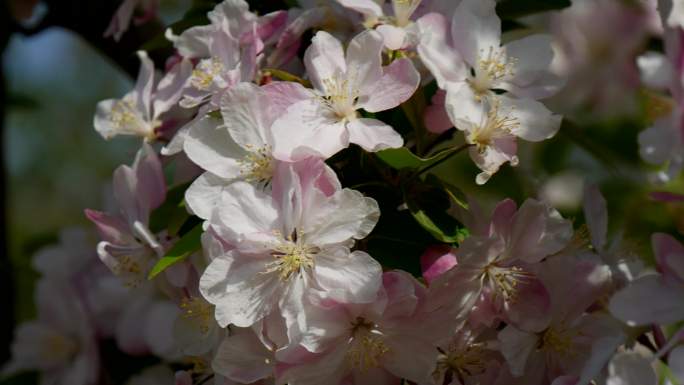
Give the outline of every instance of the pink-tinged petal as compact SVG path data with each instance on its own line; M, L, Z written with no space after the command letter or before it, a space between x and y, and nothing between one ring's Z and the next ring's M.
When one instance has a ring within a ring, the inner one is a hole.
M573 231L571 222L563 218L557 210L542 202L527 198L513 218L511 239L508 241L511 254L528 263L535 263L547 256L562 250L569 242L573 235Z
M135 95L136 95L137 109L142 112L146 121L150 122L152 119L152 95L154 84L155 71L154 64L145 51L137 51L137 55L141 62L141 65L134 91Z
M315 280L331 299L345 303L368 303L375 300L381 282L382 266L363 251L355 251L350 254L347 248L338 248L334 250L328 250L323 254L317 255L314 270Z
M469 313L479 296L482 286L478 269L467 269L458 265L440 276L439 276L431 282L427 299L426 310L444 312L453 316L454 319L462 319Z
M385 369L399 378L403 378L416 383L425 384L431 382L436 366L438 352L434 345L426 341L416 337L410 337L403 335L397 339L387 338L384 342L390 350L380 358Z
M608 266L596 263L590 260L581 260L569 255L560 255L551 257L542 263L538 276L544 284L551 297L553 319L557 321L564 320L570 322L578 317L596 302L604 298L610 287L610 270Z
M448 23L444 15L437 13L429 13L420 18L417 22L421 37L417 47L418 54L421 60L435 78L440 89L446 89L448 83L464 81L468 75L466 66L460 54L450 43Z
M268 124L269 128L276 119L284 114L290 106L297 102L315 97L313 93L310 89L306 88L299 83L282 81L273 81L261 87L262 92L263 92L269 107L264 113L266 117L264 121Z
M88 219L94 223L102 240L117 244L124 244L133 243L135 240L131 232L127 222L123 220L120 216L116 216L90 209L86 209L85 214Z
M364 109L369 112L377 112L387 110L396 107L410 98L416 90L420 82L420 75L414 66L410 59L404 58L393 61L390 65L383 67L383 73L380 80L369 86L367 90L362 90L357 107Z
M658 384L656 374L648 359L639 353L631 352L620 352L613 357L608 366L608 376L606 380L606 385L654 385ZM671 352L669 361L672 366L672 353Z
M177 105L181 97L186 84L190 77L192 72L192 63L189 59L182 58L178 63L173 66L159 82L154 98L153 104L154 118L157 118Z
M517 151L517 144L514 136L510 136L495 139L492 144L484 149L484 151L480 151L475 147L470 147L469 154L474 163L483 171L476 176L476 182L479 186L484 184L506 163L510 163L512 167L517 165L519 161L516 155Z
M161 161L153 148L145 142L138 152L133 167L136 173L137 182L136 187L138 197L142 204L151 210L158 208L165 200L166 196L166 182L162 167Z
M268 244L277 240L274 230L281 230L279 212L272 198L267 194L249 183L238 181L226 187L222 193L220 204L212 217L211 222L214 227L221 227L221 235L227 235L226 239L230 244L239 245L242 250L263 250Z
M422 301L426 298L427 292L426 288L419 283L414 277L407 273L399 270L382 273L382 283L386 297L386 304L383 313L383 318L388 321L397 320L404 320L414 315Z
M377 31L371 30L367 30L355 36L349 43L346 53L346 57L347 77L352 84L348 85L359 91L359 103L363 103L364 96L374 93L376 84L381 81L383 74L382 60L383 38Z
M117 9L108 26L103 36L106 37L113 37L114 40L118 42L126 31L128 30L135 10L140 0L124 0Z
M403 28L388 24L384 24L377 27L376 29L382 36L385 47L391 50L399 50L405 46L406 36L406 32L404 28Z
M349 141L358 145L368 152L375 152L390 148L398 148L403 146L404 141L400 134L395 131L392 127L376 119L364 118L358 118L351 121L347 124L347 128L349 135Z
M220 119L216 119L210 116L204 116L193 124L185 137L184 146L184 150L188 157L199 166L217 176L230 180L236 179L240 177L241 166L239 161L243 158L248 155L248 152L235 142Z
M636 280L613 296L610 302L610 312L617 318L631 325L646 325L651 323L668 324L684 320L684 301L680 300L684 297L684 287L668 285L659 275L647 275Z
M558 132L562 120L562 116L554 114L541 103L532 99L514 99L501 94L498 98L501 110L518 121L515 127L511 129L511 133L525 140L533 142L541 141L552 137Z
M608 222L608 214L605 199L596 185L588 185L584 191L584 200L583 209L586 222L590 232L593 247L600 252L603 250L606 244L606 238Z
M277 273L265 273L268 269L267 263L273 260L268 256L259 257L248 255L243 255L232 251L227 254L212 260L200 279L200 291L205 299L216 306L215 313L216 320L221 327L225 327L232 323L240 327L249 327L269 314L276 306L282 290Z
M664 233L654 233L651 238L653 248L658 268L664 276L679 281L680 283L684 283L684 246L672 236Z
M513 41L505 45L506 53L510 58L515 58L515 72L510 79L506 80L501 86L518 97L537 99L542 99L557 93L565 83L564 79L552 73L550 68L554 55L552 47L552 37L548 35L536 34Z
M126 307L124 312L119 317L116 327L116 336L117 347L122 351L130 355L141 355L150 351L144 338L144 329L142 325L141 315L145 314L151 302L145 295L138 298L131 304Z
M498 340L500 343L501 352L506 359L512 374L517 377L522 376L524 373L528 358L532 352L536 349L539 338L536 334L519 330L510 325L501 330L498 335Z
M304 208L307 214L302 220L301 226L305 239L309 239L317 245L331 245L346 242L351 239L363 239L371 232L378 220L380 213L378 205L374 199L364 196L358 191L345 188L337 192L331 197L315 204Z
M591 348L589 354L583 358L583 365L581 366L580 377L576 385L587 385L593 382L594 379L598 377L610 360L620 346L625 343L626 337L623 333L619 322L607 315L594 313L586 317L580 324L579 334L590 340ZM576 337L580 339L583 337Z
M483 235L495 235L507 239L511 236L513 229L513 220L517 211L517 205L515 201L507 198L497 204L492 213L491 220L488 233Z
M332 115L319 100L312 98L294 104L288 108L287 112L280 118L275 121L272 127L273 136L278 139L274 144L274 158L285 161L297 161L313 156L326 159L348 146L349 142L349 136L345 124Z
M241 383L250 384L273 375L274 367L273 353L268 350L251 330L239 330L222 341L217 350L212 361L212 369L216 372L234 381Z
M551 320L551 303L549 294L544 285L536 276L532 276L520 281L516 287L516 299L513 301L506 301L504 305L505 316L510 324L521 330L532 332L539 332L545 329L549 324Z
M449 270L457 264L457 260L455 255L451 246L447 245L439 245L435 246L431 246L421 255L420 259L422 274L428 284L429 284L437 277Z
M281 33L274 52L268 58L268 66L274 68L280 68L296 56L298 50L301 45L301 36L309 29L322 24L327 16L327 11L325 7L321 6L307 9L297 15L295 19L290 22L282 33Z
M306 198L303 191L306 186L302 182L299 175L294 168L292 163L278 162L272 182L272 194L273 200L278 208L282 225L282 229L278 230L285 234L291 234L297 229L302 230L300 224L302 220L303 202Z
M276 369L277 376L282 383L291 383L299 385L340 385L345 384L344 379L349 374L348 357L348 345L345 341L337 344L325 353L319 354L308 354L308 356L302 359L300 364L296 365L282 365Z
M308 74L315 88L325 93L326 89L324 82L328 79L338 78L346 73L347 69L343 49L340 41L325 31L319 31L313 38L309 47L305 52L304 61Z
M337 0L338 3L347 8L349 8L363 14L364 16L378 18L383 16L384 14L380 4L376 1L372 0Z
M451 31L454 45L466 61L472 66L476 66L478 55L482 52L486 52L491 48L497 49L500 45L501 37L501 22L495 11L496 2L493 0L463 0L456 9L452 20Z
M138 182L135 170L126 165L121 165L115 171L113 175L113 193L119 209L126 221L132 226L134 222L139 221L146 223L151 209L142 205L137 195L137 186Z
M465 82L450 83L446 90L445 108L451 121L458 130L469 132L477 125L486 120L486 109L484 104L478 101L471 87Z
M285 28L288 20L288 15L287 11L279 10L267 14L260 17L257 22L257 36L266 43L274 42L274 37L279 37Z
M431 104L425 108L424 123L428 131L436 134L440 134L446 132L454 126L450 120L445 107L446 92L443 90L438 90L432 98Z
M230 184L230 181L207 172L205 172L196 179L188 188L185 193L185 201L187 206L192 213L205 220L210 218L214 209L219 201L224 187Z

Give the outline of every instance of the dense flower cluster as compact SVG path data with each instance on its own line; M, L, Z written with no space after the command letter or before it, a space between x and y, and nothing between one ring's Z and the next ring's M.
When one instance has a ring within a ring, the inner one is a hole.
M114 207L107 211L85 210L101 238L95 249L85 230L65 231L61 244L37 254L33 264L43 274L37 289L38 319L18 328L10 371L35 368L43 373L44 383L84 385L100 382L98 342L109 337L127 355L151 353L174 366L176 385L224 384L357 385L367 384L470 385L551 385L621 384L656 385L656 361L670 366L669 381L684 380L684 330L663 330L684 320L684 246L669 234L657 233L652 236L656 273L609 236L607 204L597 186L584 188L584 226L576 226L543 199L503 200L487 211L479 195L461 199L457 189L432 174L433 167L465 150L479 171L473 177L476 189L494 179L502 166L523 164L518 145L550 139L561 129L562 113L587 102L600 111L630 93L632 68L646 86L670 92L652 126L638 136L644 161L662 166L651 179L654 184L676 178L684 164L682 129L682 1L660 1L661 23L652 4L625 6L616 1L579 2L555 16L551 33L517 33L502 25L495 0L374 0L300 1L300 7L259 15L243 0L224 0L208 13L207 24L165 33L175 50L160 73L146 52L139 50L140 72L134 89L121 98L99 102L93 126L106 140L121 135L138 136L143 143L132 165L117 167L113 177ZM397 218L410 212L413 225L433 239L420 256L421 275L398 270L372 252L384 217ZM614 46L608 31L636 42L639 33L612 22L663 34L665 54L650 52L625 65L638 42ZM125 1L107 33L120 38L138 6L153 13L155 1ZM460 227L456 234L443 229L421 204L432 202L435 183L448 202L439 213ZM129 383L173 383L169 368L157 367ZM591 72L600 59L619 62L606 76ZM396 201L362 186L388 185ZM684 200L679 194L654 194L661 201ZM562 24L573 36L557 36ZM94 249L103 264L91 263Z

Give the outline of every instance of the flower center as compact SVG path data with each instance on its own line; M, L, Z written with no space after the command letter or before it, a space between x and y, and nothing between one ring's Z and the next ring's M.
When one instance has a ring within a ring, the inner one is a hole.
M282 281L287 281L293 276L301 272L314 266L314 257L319 251L318 247L302 243L302 232L295 232L295 236L291 235L277 244L272 249L272 256L276 259L268 264L268 268L265 273L277 272Z
M550 327L543 334L541 339L539 348L547 352L552 352L566 357L573 356L576 354L573 347L573 339L577 333L571 330L560 330Z
M221 60L217 57L213 57L201 61L192 72L190 81L193 87L197 89L206 91L211 87L214 82L214 79L224 70Z
M485 96L491 92L491 89L495 88L496 83L509 76L512 76L515 72L516 59L508 57L503 48L489 47L488 51L481 50L478 56L478 63L473 69L474 75L467 81L474 92L476 101L480 102Z
M445 370L449 370L463 382L465 378L477 375L482 373L486 370L485 355L485 346L481 343L471 343L464 348L451 348L448 352L441 354L438 360L438 366Z
M111 270L115 275L120 277L123 281L124 286L131 288L137 287L145 281L145 272L142 265L141 257L137 256L124 255L116 258L116 264L112 266Z
M213 312L213 306L202 299L197 297L191 297L189 298L183 298L180 304L180 306L183 311L182 316L196 325L203 334L207 334L209 332L211 324Z
M322 97L325 103L335 114L339 118L343 120L352 120L357 117L356 106L355 106L359 96L359 91L356 86L355 77L352 71L352 76L348 76L344 79L336 78L323 79L323 85L325 94Z
M154 130L161 125L161 121L155 120L149 124L148 124L141 118L136 109L136 107L133 101L129 99L123 99L115 102L110 113L109 118L112 125L118 130L124 133L141 136L151 140L156 138Z
M518 295L518 285L524 282L532 277L532 274L518 267L500 267L495 264L489 264L485 269L484 273L494 293L502 296L505 301L512 302L517 301Z
M240 165L240 173L246 181L258 183L268 183L272 178L274 170L274 160L271 154L272 152L270 146L265 146L255 149L248 145L247 148L250 152L243 159L238 161Z
M363 317L357 317L352 324L352 339L350 348L347 352L347 358L351 367L359 370L363 372L369 369L379 367L381 357L390 350L385 344L383 339L382 333L377 329L377 325L364 319Z
M487 113L484 123L476 126L467 136L468 143L476 145L479 152L481 153L485 151L487 147L491 146L494 140L511 135L512 131L520 126L518 119L507 116L509 115L500 114L499 100L494 100Z

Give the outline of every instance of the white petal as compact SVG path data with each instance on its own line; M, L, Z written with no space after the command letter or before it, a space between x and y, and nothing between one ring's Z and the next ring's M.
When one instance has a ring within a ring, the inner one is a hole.
M214 356L212 363L212 369L216 372L234 381L241 383L250 384L273 375L274 369L272 361L269 361L272 355L263 345L251 330L238 330L234 334L227 338L220 344Z
M154 119L176 106L182 95L182 92L192 72L192 64L190 60L184 58L179 62L159 81L153 103L154 115Z
M355 36L349 44L346 53L346 57L347 77L352 84L350 85L358 90L361 96L373 91L372 90L383 74L381 53L383 48L383 39L381 34L373 30L367 30Z
M331 115L330 111L324 106L320 100L314 98L296 103L289 107L285 115L275 121L272 127L273 135L276 139L274 151L274 157L286 161L295 161L314 156L326 159L348 146L349 142L348 132L343 122Z
M327 293L332 299L344 303L368 303L375 300L381 283L382 266L363 251L355 251L349 255L349 249L341 248L329 249L317 256L314 271L315 280Z
M222 193L220 203L211 220L213 226L222 227L221 234L230 236L225 240L245 250L255 248L262 250L267 247L269 242L274 242L277 238L273 231L280 230L279 212L272 198L256 187L246 182L238 181L226 187Z
M366 118L359 118L348 123L347 128L349 135L349 141L358 145L368 152L375 152L390 148L398 148L403 146L404 141L400 134L395 131L391 126L385 124L379 120Z
M610 303L610 312L617 318L631 325L644 325L652 323L668 324L684 320L684 302L680 299L684 298L684 287L669 286L657 275L647 275L636 280L613 296Z
M605 199L596 185L588 185L584 190L584 201L583 208L586 222L590 232L593 247L600 252L604 249L606 242L606 237L608 222L608 215Z
M367 16L378 17L383 16L383 11L381 7L377 1L371 0L337 0L337 2L346 7L354 10Z
M486 109L484 104L477 100L476 96L469 85L463 81L459 83L450 83L448 87L445 102L445 108L450 119L457 129L468 132L473 126L477 126L483 123L486 117Z
M264 102L265 96L258 86L252 83L239 83L227 91L221 99L221 114L225 125L233 140L244 149L258 149L271 142L269 130L265 121L265 110L269 107Z
M365 237L371 232L378 220L380 214L377 202L373 199L364 196L357 190L345 189L336 192L331 198L319 202L313 207L305 207L302 228L307 241L317 245L326 245L346 242L351 239L361 239Z
M501 87L508 90L516 96L537 99L545 98L557 93L564 84L564 80L550 71L551 62L555 56L551 44L553 38L549 35L536 34L513 41L505 45L506 53L510 60L515 60L513 76L505 80Z
M615 355L608 366L608 377L606 381L606 385L657 385L657 380L656 375L649 361L639 353L627 352L623 352ZM670 363L672 363L672 352L670 355Z
M234 141L226 129L219 120L207 115L198 120L190 129L185 137L184 146L184 151L191 160L199 166L206 170L211 172L216 175L226 179L235 179L239 177L241 168L238 161L248 153Z
M137 109L142 112L143 116L146 121L152 121L151 111L152 107L151 101L154 84L154 77L155 73L154 64L145 51L137 51L137 55L141 62L141 66L134 90L137 102Z
M369 83L367 88L362 88L357 106L364 109L369 112L378 112L394 108L409 99L415 92L420 82L420 75L414 66L410 59L405 58L393 61L390 65L383 67L382 77L377 81L373 83Z
M384 24L377 27L376 30L381 34L383 38L384 46L391 50L398 50L404 47L406 39L406 32L404 28L399 27L389 24Z
M511 130L513 134L525 140L535 142L551 138L556 134L560 127L562 116L554 114L541 103L531 99L515 99L502 95L497 98L501 101L502 111L509 111L509 115L517 120L518 125Z
M220 201L221 195L224 188L231 183L231 181L217 176L206 171L196 179L188 188L185 193L185 201L188 208L197 216L205 220L210 219L213 210Z
M517 377L523 375L528 356L535 349L538 342L538 338L536 334L521 331L509 325L502 330L498 335L498 339L501 344L501 351L507 362L513 375Z
M326 79L338 78L344 75L347 71L343 48L340 41L328 33L320 30L313 38L309 47L305 52L304 61L308 74L315 88L323 92L326 89L323 83Z
M486 52L491 48L497 48L500 46L501 34L501 22L495 11L496 2L493 0L463 0L456 9L452 21L452 35L455 46L465 60L472 66L476 64L478 56L480 52Z
M434 13L430 13L420 18L417 22L420 31L421 37L417 47L420 58L423 63L430 71L437 81L439 88L446 89L448 83L453 82L461 82L465 80L467 76L467 71L465 63L457 50L447 40L449 37L448 22L442 14Z
M669 160L679 140L673 120L674 114L672 116L659 119L650 127L640 133L638 139L640 150L640 155L646 162L657 165L661 164Z

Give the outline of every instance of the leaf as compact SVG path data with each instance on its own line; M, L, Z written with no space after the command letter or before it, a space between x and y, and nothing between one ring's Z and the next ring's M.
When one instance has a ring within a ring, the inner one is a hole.
M514 19L533 14L542 12L562 9L571 6L571 0L501 0L496 7L496 11L500 18L505 19Z
M446 151L437 154L429 158L421 158L414 154L406 147L402 147L400 148L383 150L376 153L377 157L391 167L398 170L407 169L420 169L428 166L439 160L444 156Z
M305 87L309 88L313 87L310 81L302 78L283 70L271 68L266 68L261 71L265 74L269 74L280 80L294 82L299 83Z
M147 279L154 279L159 274L171 266L186 259L191 254L201 249L201 236L203 231L201 223L198 224L188 232L181 237L171 249L167 252L165 256L160 259L151 270Z
M411 185L405 187L405 200L411 214L418 224L426 230L436 239L442 242L449 243L460 243L464 238L463 226L447 212L451 205L451 199L454 194L447 191L437 177L430 175L424 183L419 181Z
M150 230L156 233L167 230L170 236L176 235L182 224L186 221L189 216L186 209L183 201L185 192L189 186L189 182L175 187L167 191L166 198L163 204L152 212L150 216Z

